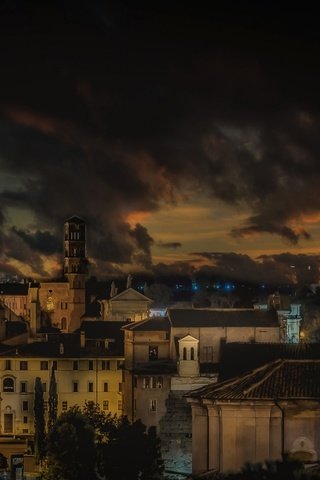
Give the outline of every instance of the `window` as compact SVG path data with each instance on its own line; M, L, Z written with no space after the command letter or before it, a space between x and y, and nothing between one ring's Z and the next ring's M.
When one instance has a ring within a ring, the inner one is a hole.
M3 381L3 392L14 392L14 380L11 378L5 378Z
M144 389L150 388L149 387L149 377L144 377L143 380L143 385L142 385Z
M24 434L28 434L28 429L22 429L22 433Z
M163 377L157 377L157 388L162 388L163 386Z
M22 404L22 410L24 411L28 411L29 408L28 401L23 401Z
M20 392L23 393L27 393L27 382L21 382L20 385Z
M194 347L191 347L191 360L194 360Z
M124 364L123 360L117 360L117 367L118 371L119 369L123 369Z
M104 392L108 392L108 384L106 381L103 385L103 390Z
M118 400L118 410L122 410L122 400Z
M20 370L28 370L28 362L26 361L20 361Z
M185 346L183 349L183 360L187 360L187 350Z
M94 364L93 360L89 360L88 363L88 370L93 370L94 368Z
M149 404L149 408L151 412L156 412L157 408L157 401L153 399L151 399Z
M57 361L53 361L52 364L52 368L53 370L57 370Z
M122 390L122 383L119 383L118 389L118 393L119 391L121 394Z
M66 401L62 401L62 411L66 411L68 408L68 402Z
M11 370L11 360L7 359L6 361L5 359L5 370Z
M40 369L43 370L48 370L48 361L40 361Z
M73 362L73 370L78 370L79 364L79 362L75 360Z
M47 391L47 385L45 381L44 383L42 383L43 394L44 393L48 392Z
M68 303L66 302L61 302L61 310L66 310L68 307Z
M103 410L108 411L109 409L109 402L108 400L104 400L103 403Z
M94 386L93 382L89 382L88 385L88 392L93 392L94 390Z
M76 393L78 392L78 383L79 382L75 381L73 383L73 392Z
M156 388L156 377L150 377L150 388Z
M29 417L25 416L23 418L23 423L26 424L28 423L28 418Z
M137 388L138 384L138 380L137 376L134 376L134 388Z
M157 360L158 358L158 346L149 346L149 360Z
M104 370L110 370L110 361L108 360L102 360L101 363L101 369Z

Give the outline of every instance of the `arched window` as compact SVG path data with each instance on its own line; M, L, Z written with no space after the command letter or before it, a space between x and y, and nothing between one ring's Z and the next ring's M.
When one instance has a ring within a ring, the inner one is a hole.
M8 377L3 380L3 392L14 392L14 380L12 378Z
M183 360L187 360L187 350L185 346L183 349Z
M194 347L191 347L191 360L194 360Z
M63 317L61 320L61 328L62 330L66 330L67 328L67 321L66 317Z

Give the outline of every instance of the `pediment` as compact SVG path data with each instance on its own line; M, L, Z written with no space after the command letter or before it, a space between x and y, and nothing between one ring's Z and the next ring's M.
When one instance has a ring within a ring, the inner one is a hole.
M178 340L178 342L189 343L196 343L194 342L198 343L200 341L194 337L190 335L188 335Z
M152 301L152 300L136 290L132 288L130 288L121 292L110 299L111 302L118 301L139 301L139 302L143 301L147 303L153 302Z

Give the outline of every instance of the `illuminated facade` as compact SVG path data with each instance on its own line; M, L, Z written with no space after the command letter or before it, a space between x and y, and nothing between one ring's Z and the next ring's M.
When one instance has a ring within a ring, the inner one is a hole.
M46 411L48 402L50 375L53 367L57 384L58 402L58 414L75 405L83 406L86 401L92 401L99 404L102 410L114 414L122 414L123 409L122 398L123 376L123 343L119 328L112 330L105 334L109 339L86 338L84 330L78 335L61 335L44 342L36 342L15 347L1 345L0 361L1 409L0 434L5 436L22 435L28 436L34 432L34 393L36 377L40 377L43 386Z

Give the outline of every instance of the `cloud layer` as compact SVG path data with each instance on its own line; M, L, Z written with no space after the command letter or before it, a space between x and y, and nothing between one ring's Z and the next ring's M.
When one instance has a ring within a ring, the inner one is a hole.
M248 10L236 2L230 12L222 6L212 11L200 11L186 3L184 10L165 3L162 7L134 5L117 2L104 6L94 1L75 8L58 2L55 7L37 6L31 2L18 2L2 7L0 24L1 42L5 47L2 59L0 99L0 166L3 180L0 184L0 220L2 224L1 248L3 261L28 262L36 275L47 273L46 259L58 252L62 221L75 213L85 218L89 226L89 251L98 272L116 272L130 263L141 269L152 270L152 246L156 244L169 249L179 249L181 241L167 242L147 231L142 221L131 223L136 214L155 213L165 205L175 205L197 191L239 209L243 207L251 212L246 220L235 224L230 234L239 239L267 234L282 238L288 245L308 240L311 231L301 226L305 218L317 218L320 209L318 156L320 149L319 42L317 26L311 16L294 10L286 17L280 12L275 20L272 7L254 6ZM21 226L13 212L25 212L27 226ZM251 268L247 259L246 270L259 279L259 263ZM295 34L297 25L302 36Z

